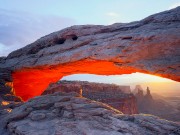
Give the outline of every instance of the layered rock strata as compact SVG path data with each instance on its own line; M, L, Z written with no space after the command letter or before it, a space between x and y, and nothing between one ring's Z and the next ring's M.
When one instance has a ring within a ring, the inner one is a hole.
M22 97L25 100L41 94L51 82L55 82L64 76L77 73L87 73L104 75L127 74L137 72L147 73L164 77L178 81L180 81L180 50L179 46L180 42L180 7L150 16L140 21L129 23L119 23L107 26L95 25L73 26L51 34L41 38L33 43L11 53L6 57L0 58L0 80L3 80L0 84L1 89L0 94L4 98L0 98L4 104L2 108L9 103L3 102L8 93L10 95L7 99L15 94ZM76 134L78 135L89 134L110 135L108 134L123 135L121 134L148 135L161 134L176 135L180 134L180 125L159 118L154 116L138 115L124 115L120 112L106 105L99 103L80 97L64 95L61 92L60 94L48 95L35 98L19 106L13 105L15 109L8 110L4 113L0 112L0 134L4 135L13 134L35 134L61 134L66 135ZM3 70L8 70L8 76L6 79L6 71ZM8 78L13 78L10 82ZM11 101L14 102L14 96Z
M102 103L89 100L80 96L76 93L56 93L47 95L34 98L25 103L19 107L17 107L7 114L0 118L0 134L3 135L15 134L18 135L86 135L125 135L129 134L134 135L153 135L157 134L168 135L176 135L180 134L180 125L175 123L164 120L154 116L148 115L124 115L120 112L118 110L114 109L109 106Z
M93 100L105 103L117 109L125 114L138 114L137 103L135 96L132 94L131 93L130 86L121 86L113 84L96 83L92 82L82 81L58 81L60 82L50 84L48 88L43 92L43 95L50 94L57 92L76 92L80 94L82 96L90 99Z
M0 101L4 100L9 101L13 101L17 102L16 101L18 102L22 100L20 97L15 96L15 92L13 88L13 82L11 74L12 74L12 70L7 68L0 68Z
M7 57L0 60L0 68L11 68L13 72L12 75L14 87L16 94L26 100L34 96L40 95L46 88L50 82L55 82L64 76L77 73L87 73L105 75L127 74L137 72L147 73L164 77L178 81L180 81L180 71L179 73L180 63L179 47L180 41L180 7L176 7L178 8L152 15L142 20L129 23L117 23L109 26L95 25L91 25L73 26L51 34L41 38L33 43L26 46L9 54ZM33 86L37 86L35 90Z

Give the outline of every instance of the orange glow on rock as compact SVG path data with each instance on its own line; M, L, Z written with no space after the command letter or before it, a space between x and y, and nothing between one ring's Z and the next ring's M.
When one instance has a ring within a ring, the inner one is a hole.
M4 106L9 105L9 102L5 101L2 101L1 104L2 105Z
M22 97L22 99L26 101L27 100L32 97L40 95L48 86L51 82L56 82L62 78L64 76L70 75L73 74L78 74L86 73L102 75L111 75L124 74L128 74L136 72L140 72L140 70L135 69L135 68L123 66L118 66L113 63L113 62L104 61L86 60L82 60L84 61L80 61L67 64L63 64L58 66L48 67L49 66L42 67L38 67L31 69L24 69L19 71L15 71L13 74L13 84L15 92L16 95Z
M5 86L8 86L13 88L13 83L11 82L6 82Z
M12 112L12 109L3 109L9 113Z

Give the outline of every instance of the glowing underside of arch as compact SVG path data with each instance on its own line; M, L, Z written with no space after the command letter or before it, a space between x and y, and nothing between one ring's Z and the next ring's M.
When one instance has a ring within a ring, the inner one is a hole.
M71 63L58 65L49 67L49 66L38 67L30 69L24 69L17 71L16 71L12 74L13 76L13 86L16 95L22 97L22 99L26 101L27 100L35 96L41 95L41 94L48 86L51 82L56 82L65 76L71 75L74 74L86 74L107 75L116 75L129 74L137 72L146 73L146 72L140 69L137 69L133 67L122 66L118 66L112 62L108 61L83 60L81 61L73 62Z

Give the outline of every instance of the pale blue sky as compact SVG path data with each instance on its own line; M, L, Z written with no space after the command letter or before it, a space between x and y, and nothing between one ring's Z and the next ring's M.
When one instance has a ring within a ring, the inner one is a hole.
M76 20L77 24L108 24L112 22L126 22L138 20L143 18L149 15L166 10L176 5L180 5L180 0L85 0L31 0L0 0L0 8L5 9L19 11L26 12L48 16L54 16L67 17Z
M6 55L12 51L28 44L45 35L50 33L72 25L91 24L97 24L106 25L118 22L127 22L136 21L144 18L152 14L160 12L180 6L180 0L85 0L22 0L0 0L0 56ZM105 76L85 75L75 75L63 78L70 80L84 80L100 82L122 84L137 84L143 82L162 81L166 82L166 79L153 78L152 76L144 75L137 73L132 75L112 76L109 77ZM180 84L178 83L178 88L180 88Z
M8 55L12 51L18 49L32 42L45 35L72 25L97 24L107 25L118 22L127 22L136 21L144 18L152 14L156 13L173 8L180 5L180 0L117 0L56 0L0 0L0 56L4 56Z

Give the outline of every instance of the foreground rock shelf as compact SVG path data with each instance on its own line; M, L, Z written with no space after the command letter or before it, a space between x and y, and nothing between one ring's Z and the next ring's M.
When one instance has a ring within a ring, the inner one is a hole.
M180 7L150 16L140 21L128 23L117 23L109 26L95 25L90 25L74 26L61 30L41 38L33 43L11 53L6 58L0 58L0 68L12 70L13 87L17 95L22 97L25 100L41 94L46 89L50 82L56 82L64 76L77 73L87 73L104 75L127 74L138 72L146 73L160 76L172 79L180 82L180 52L179 48L180 40ZM35 85L37 89L33 89Z
M128 135L176 135L180 134L180 125L175 123L164 120L154 116L148 115L124 115L120 112L103 103L97 102L81 97L76 93L59 93L61 92L49 95L41 96L32 99L25 103L19 107L17 107L7 114L1 115L0 118L0 134L3 135L15 134L18 135Z

